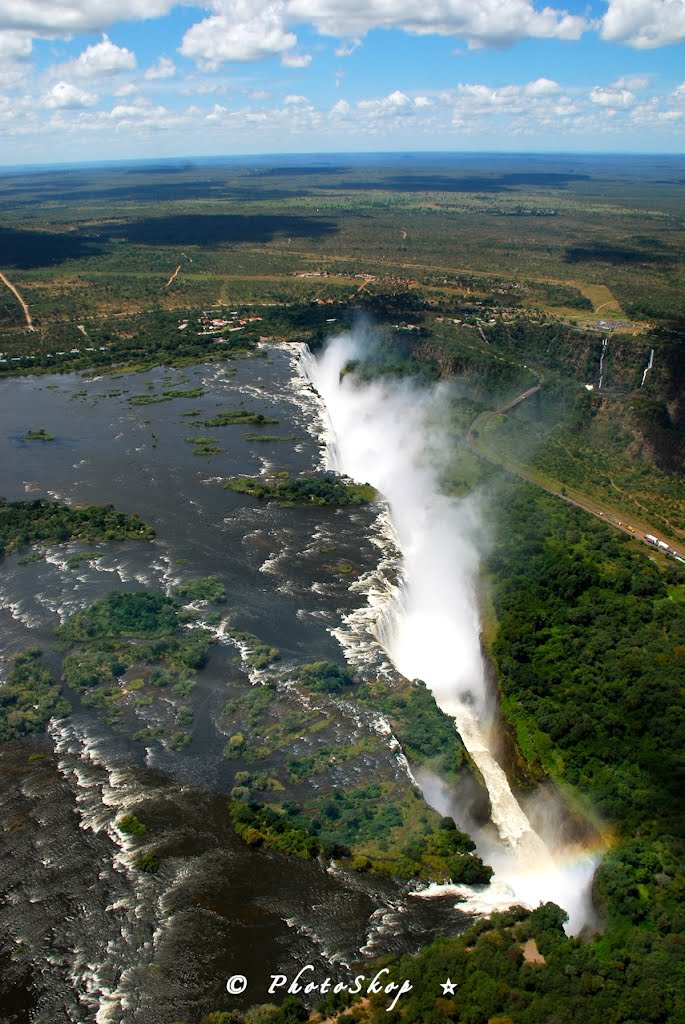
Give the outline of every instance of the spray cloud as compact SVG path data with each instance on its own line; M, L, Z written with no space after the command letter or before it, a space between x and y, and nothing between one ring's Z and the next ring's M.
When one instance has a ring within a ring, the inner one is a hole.
M454 718L458 730L488 789L496 835L475 836L480 852L495 867L495 877L487 893L459 886L472 910L490 910L521 902L532 907L547 899L559 903L571 916L570 927L575 930L584 925L589 907L588 890L597 857L551 850L533 828L511 791L506 775L491 753L490 724L484 664L481 649L477 594L479 562L478 545L483 535L482 520L474 497L458 501L440 493L440 447L435 426L447 409L447 395L444 388L418 389L405 382L383 380L361 384L344 371L349 362L363 357L368 346L367 330L361 328L333 339L317 359L306 356L304 370L323 400L330 423L327 459L329 467L375 487L387 501L401 559L401 584L386 607L378 611L373 630L399 671L408 678L424 680L442 710Z

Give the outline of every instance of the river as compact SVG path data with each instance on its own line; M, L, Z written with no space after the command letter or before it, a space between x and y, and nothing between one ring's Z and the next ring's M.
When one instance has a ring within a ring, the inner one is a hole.
M326 974L378 954L413 950L437 935L460 930L468 920L449 891L430 901L413 898L408 887L246 847L233 833L226 810L237 766L222 757L221 709L227 700L249 688L250 680L233 642L216 644L193 699L192 743L180 753L163 744L142 742L79 704L69 718L51 724L45 738L0 747L2 850L0 940L5 1021L80 1022L154 1024L199 1020L210 1009L227 1006L226 978L245 973L251 984L227 1005L244 1006L264 1000L270 975L313 963ZM399 564L383 533L385 507L300 509L264 505L222 487L230 475L312 471L326 459L321 405L299 366L301 346L276 346L244 361L91 378L74 374L6 379L0 383L0 450L4 498L48 497L81 504L110 503L155 525L155 542L52 545L38 562L14 555L4 558L0 578L0 675L4 676L11 655L33 644L50 654L54 626L112 590L169 589L191 576L217 575L228 589L226 612L232 623L282 650L283 663L340 658L341 632L357 644L347 620L368 614L369 592L358 582L371 578L381 562ZM114 827L127 809L142 816L164 855L159 874L147 876L133 868L134 844ZM288 440L254 440L255 431L234 426L213 430L192 423L225 407L249 409L279 421L261 433ZM215 435L226 450L209 458L196 456L185 438L198 433ZM141 405L129 399L198 387L203 395ZM359 568L354 583L330 571L328 550ZM342 740L372 727L342 709ZM134 710L138 727L157 725L158 710L141 705ZM367 634L368 654L382 670L387 653ZM55 437L53 442L26 442L23 435L41 426ZM76 565L68 559L86 548L91 554Z

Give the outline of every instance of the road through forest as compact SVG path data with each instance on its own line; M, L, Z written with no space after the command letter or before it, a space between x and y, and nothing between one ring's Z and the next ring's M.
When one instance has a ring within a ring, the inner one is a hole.
M477 443L478 427L487 417L505 414L541 390L541 385L537 384L507 402L495 410L489 410L479 413L470 424L466 434L466 443L470 450L479 457L546 491L556 497L601 519L613 527L643 541L659 553L664 554L646 539L647 535L663 537L663 531L635 522L629 522L619 517L625 515L609 505L587 495L575 488L568 488L560 483L558 487L543 483L531 472L527 473L520 467L507 461L503 458L496 458L482 449ZM677 550L682 551L683 544L679 542Z

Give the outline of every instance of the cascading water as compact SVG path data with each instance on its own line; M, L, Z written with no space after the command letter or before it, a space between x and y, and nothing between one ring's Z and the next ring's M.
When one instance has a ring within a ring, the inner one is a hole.
M641 383L641 387L643 387L646 381L647 373L652 369L653 365L654 353L654 349L651 348L648 363L644 370Z
M504 772L492 754L488 735L492 717L488 705L476 593L479 564L477 544L483 529L475 500L456 501L440 493L438 478L439 433L429 427L446 399L440 388L421 392L401 382L360 384L344 372L347 362L364 354L364 331L336 337L317 360L308 351L303 358L303 370L321 396L330 425L327 434L326 458L328 467L360 481L372 483L388 503L390 522L401 561L397 582L383 606L378 606L379 587L370 596L364 627L383 646L396 667L405 677L422 679L431 690L440 708L454 718L457 729L487 788L497 837L475 834L480 853L495 867L495 877L487 891L457 887L470 909L486 911L520 902L532 906L550 898L569 912L571 929L582 927L589 911L588 889L598 857L574 852L570 868L565 863L570 851L552 851L534 829L513 794Z
M602 347L600 356L599 375L598 390L602 390L604 379L604 363L608 341L605 337L602 341Z

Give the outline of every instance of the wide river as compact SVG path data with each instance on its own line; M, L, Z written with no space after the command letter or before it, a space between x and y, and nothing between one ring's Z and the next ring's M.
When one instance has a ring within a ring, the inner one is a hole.
M433 936L461 929L467 918L454 909L454 897L427 901L411 897L404 887L243 846L228 821L227 796L234 784L235 765L222 758L221 708L246 679L234 644L216 644L193 699L192 743L183 752L131 739L86 708L50 727L41 758L28 755L41 747L17 742L0 746L0 832L0 967L5 969L0 996L7 1021L30 1019L48 1024L88 1021L146 1024L198 1020L211 1009L227 1007L226 979L237 972L250 978L249 989L229 1005L242 1006L265 1000L270 975L314 963L319 978L382 953L415 949ZM331 557L371 573L379 559L377 509L282 508L227 491L222 482L231 475L309 471L322 467L321 407L298 369L299 347L283 345L243 361L93 378L67 374L4 380L0 384L0 492L9 501L42 496L80 504L111 504L152 524L158 534L154 543L70 544L50 547L41 561L14 554L0 563L0 677L5 676L9 656L33 644L49 652L53 629L61 620L113 590L169 589L188 577L214 575L226 585L230 623L280 649L285 663L342 658L334 632L366 599L343 575L330 572ZM132 867L131 845L113 826L124 811L139 807L166 853L159 874L146 876ZM244 408L279 420L274 426L201 427L190 422L228 408ZM130 403L133 397L199 387L203 395L150 404ZM199 434L215 436L225 451L210 457L195 455L186 438ZM28 430L44 427L56 440L44 443L21 440ZM154 725L153 712L140 707L140 726ZM74 564L69 555L95 549L98 554Z

